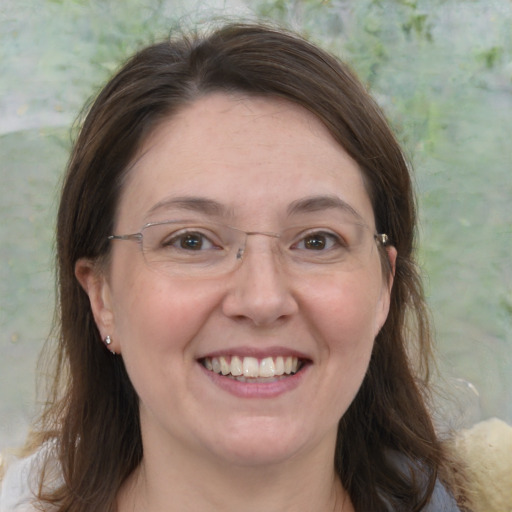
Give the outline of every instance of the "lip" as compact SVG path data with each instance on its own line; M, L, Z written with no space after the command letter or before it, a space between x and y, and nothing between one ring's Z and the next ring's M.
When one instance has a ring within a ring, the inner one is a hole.
M274 398L294 390L299 386L308 373L313 361L309 355L291 348L282 346L261 347L239 346L237 347L220 349L199 355L196 360L197 365L203 374L209 381L222 390L227 392L236 397L248 399L265 398ZM252 357L260 360L269 357L289 356L296 357L303 363L301 368L297 373L268 382L241 382L229 377L218 374L205 368L201 361L205 358L227 356Z
M305 363L301 369L295 374L277 379L267 383L265 382L252 383L236 381L235 379L207 370L198 360L197 365L205 376L216 386L225 391L239 398L253 399L258 398L274 398L296 389L300 384L307 374L311 365L310 363Z

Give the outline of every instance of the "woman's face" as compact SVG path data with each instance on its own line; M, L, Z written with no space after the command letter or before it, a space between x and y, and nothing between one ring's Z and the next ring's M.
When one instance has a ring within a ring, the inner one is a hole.
M332 455L338 423L357 393L369 363L375 336L387 317L391 279L383 274L376 241L372 207L357 165L310 112L282 100L214 94L201 98L156 129L137 156L124 187L117 214L115 234L135 233L146 223L180 219L192 220L198 227L219 222L245 231L276 232L295 226L330 228L337 223L353 223L366 244L357 266L341 262L297 263L294 258L299 252L317 258L320 251L331 251L331 240L323 247L324 234L316 235L277 250L280 239L260 234L248 235L243 259L218 276L214 271L190 275L185 264L183 273L167 272L164 265L149 264L136 241L112 241L110 266L104 274L98 274L85 262L78 262L77 274L88 291L101 335L113 338L112 348L122 357L139 399L145 454L160 452L245 465L269 464L324 450ZM197 251L186 242L178 246L179 251ZM297 361L299 369L296 374L286 374ZM247 374L246 380L232 377L240 371ZM205 250L219 250L207 241ZM394 248L387 251L393 265Z

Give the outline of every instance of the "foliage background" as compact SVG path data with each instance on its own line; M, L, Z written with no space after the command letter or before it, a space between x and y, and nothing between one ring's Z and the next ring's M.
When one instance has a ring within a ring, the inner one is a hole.
M267 18L298 30L349 62L382 105L395 128L415 168L421 216L419 257L425 272L429 300L435 319L443 379L439 387L450 392L451 400L440 399L439 408L449 411L451 425L465 426L494 415L512 423L512 156L511 144L512 88L512 1L506 0L262 0L252 1L122 0L0 0L0 366L0 449L22 441L34 410L36 357L50 329L53 304L53 225L60 180L74 132L74 121L85 102L131 52L143 45L167 35L175 28L201 25L213 18Z

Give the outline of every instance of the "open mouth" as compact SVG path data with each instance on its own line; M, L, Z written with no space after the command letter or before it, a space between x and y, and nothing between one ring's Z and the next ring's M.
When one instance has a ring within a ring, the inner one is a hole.
M225 356L209 357L202 358L199 362L208 370L220 375L242 382L269 382L269 379L286 378L296 374L304 367L307 361L294 356L284 356L259 358L251 357Z

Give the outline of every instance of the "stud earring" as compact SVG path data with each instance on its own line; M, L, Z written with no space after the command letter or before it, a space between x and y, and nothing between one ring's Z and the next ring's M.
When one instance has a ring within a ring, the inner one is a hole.
M107 335L104 340L104 343L107 348L112 354L116 355L116 352L113 350L109 348L112 342L111 337L108 335Z

